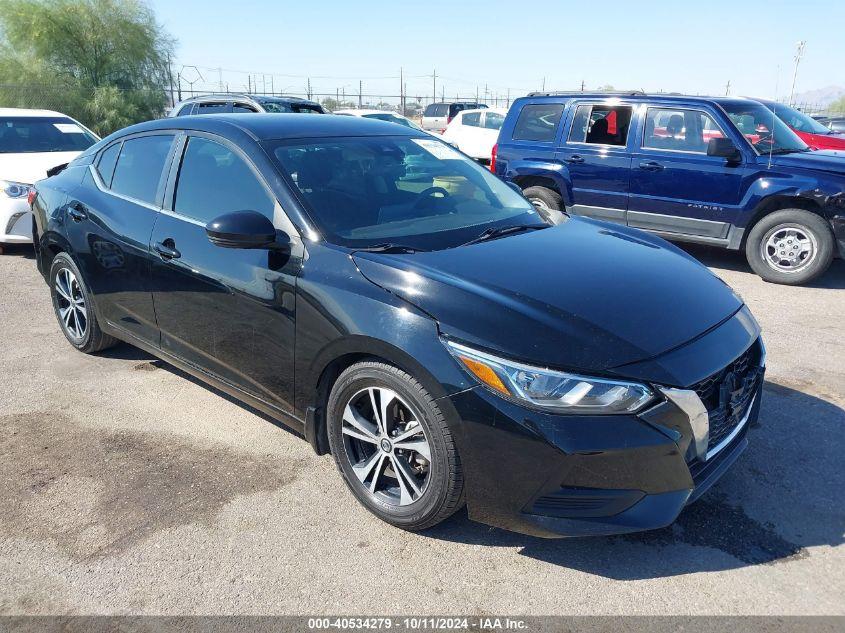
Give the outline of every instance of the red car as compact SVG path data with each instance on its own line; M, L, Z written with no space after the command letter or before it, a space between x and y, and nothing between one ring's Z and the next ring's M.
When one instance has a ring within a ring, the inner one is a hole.
M834 131L815 120L808 115L784 104L770 101L756 99L770 110L793 130L811 149L826 150L845 150L845 134Z

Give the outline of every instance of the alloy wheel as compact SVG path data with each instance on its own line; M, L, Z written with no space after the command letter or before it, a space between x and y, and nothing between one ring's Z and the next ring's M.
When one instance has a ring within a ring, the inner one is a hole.
M790 273L795 273L807 267L814 259L818 250L815 234L798 224L782 224L772 228L765 234L761 243L761 256L768 265L779 272Z
M58 272L55 279L55 288L57 307L61 325L70 337L76 340L80 340L84 338L88 328L88 315L84 295L75 274L67 268L61 268Z
M419 417L403 398L391 389L383 387L369 387L358 392L351 397L344 408L342 423L342 430L345 452L354 473L363 488L372 496L392 506L406 506L416 502L425 494L431 475L431 447L424 428L420 422Z

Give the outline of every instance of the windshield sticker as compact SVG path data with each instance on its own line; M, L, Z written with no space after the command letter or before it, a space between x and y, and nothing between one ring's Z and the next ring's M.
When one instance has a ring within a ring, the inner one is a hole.
M58 130L63 133L68 134L72 134L76 133L80 134L84 133L80 126L74 123L54 123L53 126Z
M413 138L412 141L430 153L435 157L442 160L463 160L463 156L451 147L444 143L433 139L421 139Z

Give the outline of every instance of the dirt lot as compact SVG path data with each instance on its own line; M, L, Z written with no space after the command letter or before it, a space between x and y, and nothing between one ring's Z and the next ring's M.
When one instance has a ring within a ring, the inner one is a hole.
M423 535L404 533L379 522L355 503L338 476L330 456L316 457L306 442L262 416L125 344L97 358L76 353L64 340L51 311L48 294L27 248L0 257L0 475L0 613L286 613L709 614L845 614L845 410L845 262L838 263L815 287L791 288L766 284L750 273L739 255L704 249L690 249L743 295L764 328L770 365L760 426L751 430L749 449L723 480L667 529L628 537L544 541L496 530L468 521L465 512Z

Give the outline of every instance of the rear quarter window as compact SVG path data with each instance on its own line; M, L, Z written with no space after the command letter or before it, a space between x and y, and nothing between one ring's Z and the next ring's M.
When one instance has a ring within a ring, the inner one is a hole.
M564 108L564 104L528 104L523 107L515 124L512 136L513 140L520 140L546 142L554 141L556 133Z

